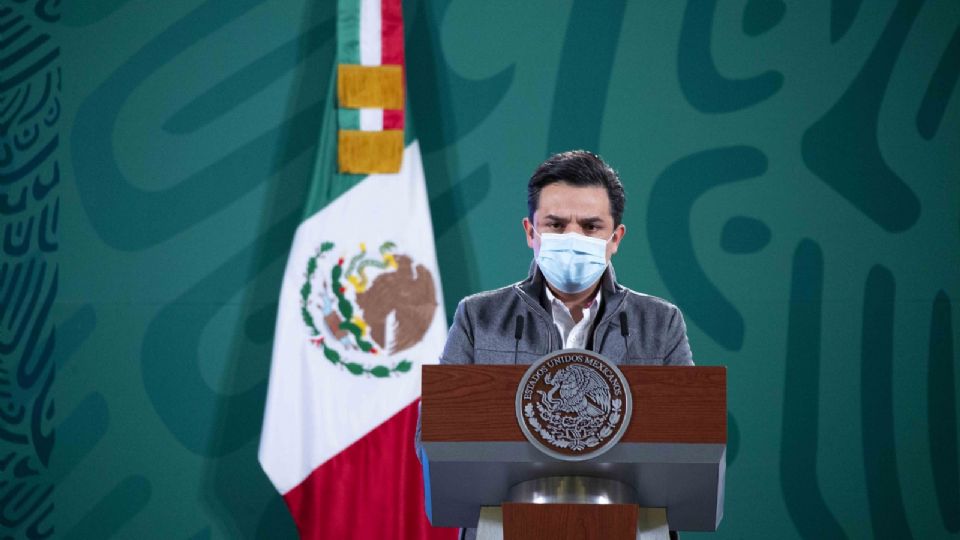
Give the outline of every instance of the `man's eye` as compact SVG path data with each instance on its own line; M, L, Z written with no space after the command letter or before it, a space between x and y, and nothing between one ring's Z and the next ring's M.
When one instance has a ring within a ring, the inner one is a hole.
M558 223L552 223L547 225L549 226L547 227L554 229L561 229L562 227L562 225Z

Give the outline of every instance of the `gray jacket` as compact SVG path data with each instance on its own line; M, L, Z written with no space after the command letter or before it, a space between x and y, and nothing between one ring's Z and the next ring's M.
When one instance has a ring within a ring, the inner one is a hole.
M527 279L506 287L469 296L459 303L441 358L441 363L458 364L529 364L546 354L563 348L561 336L553 321L544 290L544 279L534 261ZM618 364L641 365L693 365L692 356L682 315L676 306L660 298L635 292L617 283L612 266L608 266L601 280L602 301L601 308L589 337L586 348L602 354ZM518 325L518 315L523 322Z
M561 336L552 319L552 313L545 295L543 277L534 261L526 280L506 287L469 296L460 301L440 361L445 364L530 364L546 354L563 348ZM682 314L676 306L662 299L633 291L617 283L612 265L606 269L601 282L603 300L586 348L602 354L617 364L644 365L694 365ZM460 538L471 540L476 539L476 529L463 529ZM415 440L417 456L421 457L419 417ZM517 316L523 320L517 340Z

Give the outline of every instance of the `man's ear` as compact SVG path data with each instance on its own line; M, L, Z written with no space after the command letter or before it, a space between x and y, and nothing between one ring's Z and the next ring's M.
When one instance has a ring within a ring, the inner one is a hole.
M534 229L533 225L528 218L524 217L522 221L522 226L523 226L528 247L532 249L534 248Z
M626 227L622 223L616 227L613 233L613 237L611 239L611 255L616 253L622 240L626 233Z

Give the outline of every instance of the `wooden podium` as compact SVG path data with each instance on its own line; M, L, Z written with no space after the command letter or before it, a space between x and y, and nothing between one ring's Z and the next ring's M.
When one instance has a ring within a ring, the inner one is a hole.
M665 509L670 530L715 531L722 518L726 445L726 367L618 366L628 380L633 396L632 418L621 440L606 453L585 461L563 461L542 453L526 440L519 426L515 408L517 387L528 365L445 365L423 367L422 408L422 457L427 513L433 526L476 528L482 507L502 507L504 539L521 538L636 538L637 513L652 509ZM584 483L626 487L625 504L601 494L568 503L566 499L550 500L534 492L538 483L574 482L582 493Z

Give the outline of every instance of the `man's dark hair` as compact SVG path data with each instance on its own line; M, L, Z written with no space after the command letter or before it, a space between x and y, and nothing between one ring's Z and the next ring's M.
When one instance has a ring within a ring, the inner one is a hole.
M597 155L583 150L573 150L552 155L535 170L528 183L528 204L529 218L532 222L534 213L538 207L541 190L548 185L559 182L579 187L594 186L601 186L606 189L615 226L620 226L625 204L625 193L617 172Z

